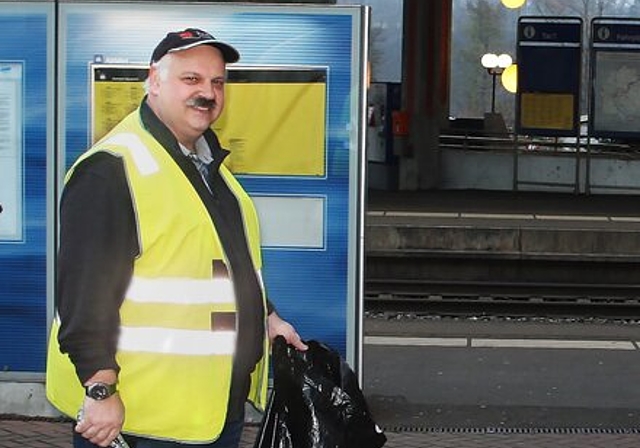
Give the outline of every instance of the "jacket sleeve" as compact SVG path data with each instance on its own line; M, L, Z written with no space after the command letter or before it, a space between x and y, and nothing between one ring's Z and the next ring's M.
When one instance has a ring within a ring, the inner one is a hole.
M133 272L133 262L139 251L133 206L121 158L105 153L98 153L81 162L63 189L60 208L60 239L57 268L56 303L61 322L59 337L61 350L69 355L81 382L86 382L97 370L110 369L118 370L115 356L117 345L119 323L119 309Z

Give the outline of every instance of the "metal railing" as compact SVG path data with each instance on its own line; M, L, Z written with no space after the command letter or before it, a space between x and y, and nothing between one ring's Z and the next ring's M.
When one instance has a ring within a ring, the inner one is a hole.
M449 150L484 151L501 152L513 154L513 189L517 191L521 186L530 185L572 188L576 193L580 192L581 179L584 186L585 192L589 193L593 188L620 190L640 190L640 187L633 185L599 185L592 182L591 169L591 163L593 159L603 158L623 160L640 160L640 146L591 138L587 136L575 137L541 137L520 135L513 133L493 133L482 131L445 130L441 133L439 141L439 149L444 151ZM519 175L520 157L525 156L559 156L571 158L575 166L575 175L573 181L568 183L522 180Z

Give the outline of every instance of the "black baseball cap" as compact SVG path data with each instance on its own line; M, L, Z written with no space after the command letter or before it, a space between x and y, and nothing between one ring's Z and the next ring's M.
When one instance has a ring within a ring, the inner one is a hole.
M226 63L233 63L238 61L240 57L239 52L231 45L216 39L210 34L202 30L194 28L188 28L182 31L169 32L161 42L157 46L153 52L151 59L151 63L155 63L168 53L189 49L201 45L210 45L220 50Z

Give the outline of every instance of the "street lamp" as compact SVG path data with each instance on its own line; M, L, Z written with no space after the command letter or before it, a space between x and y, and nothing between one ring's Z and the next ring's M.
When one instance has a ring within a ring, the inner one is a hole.
M517 68L518 68L516 63L512 63L510 66L505 69L501 76L501 81L502 85L508 92L513 93L517 92L518 79L517 81Z
M512 9L516 9L522 7L526 2L526 0L502 0L502 4L508 8Z
M512 64L512 58L507 54L502 54L498 55L491 53L487 53L482 56L481 61L482 66L487 69L488 73L492 76L492 92L491 113L495 113L495 104L496 82L496 77L504 72L504 70Z

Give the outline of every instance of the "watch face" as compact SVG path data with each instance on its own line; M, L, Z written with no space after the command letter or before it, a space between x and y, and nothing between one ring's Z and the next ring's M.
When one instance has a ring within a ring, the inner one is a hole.
M95 400L103 400L107 398L112 395L115 391L114 392L115 387L102 383L96 383L87 387L87 396Z

